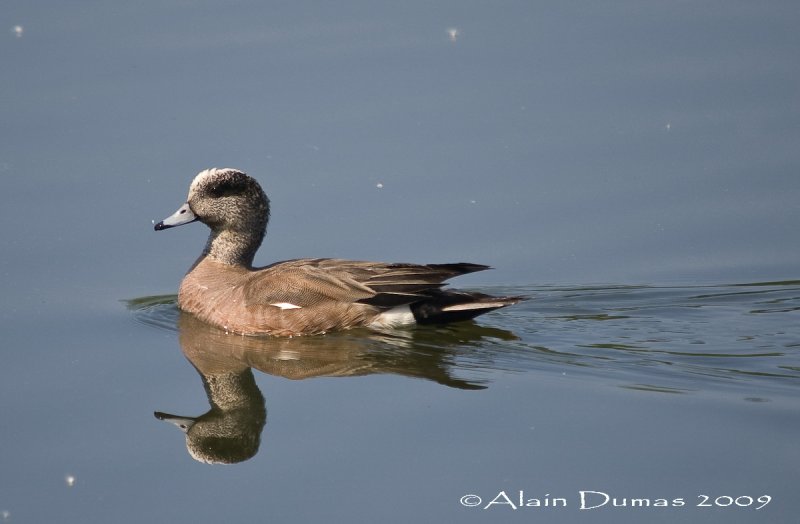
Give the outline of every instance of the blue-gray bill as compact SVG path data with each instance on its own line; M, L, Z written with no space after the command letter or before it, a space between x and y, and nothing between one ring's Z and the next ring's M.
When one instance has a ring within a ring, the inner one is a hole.
M198 220L198 217L193 212L187 202L180 207L175 213L154 225L154 230L158 231L190 223Z

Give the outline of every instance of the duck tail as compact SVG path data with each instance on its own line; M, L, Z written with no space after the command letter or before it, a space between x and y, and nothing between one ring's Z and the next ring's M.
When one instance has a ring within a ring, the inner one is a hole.
M409 305L417 324L437 324L468 320L472 319L480 315L497 309L515 304L528 298L523 296L510 296L498 297L475 292L468 292L452 290L432 292L426 299Z

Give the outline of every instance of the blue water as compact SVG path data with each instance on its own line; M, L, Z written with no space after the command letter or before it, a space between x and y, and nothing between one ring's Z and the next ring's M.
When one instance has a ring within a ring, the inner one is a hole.
M800 18L796 2L614 3L517 2L284 3L254 1L32 2L9 0L0 19L0 219L4 225L0 258L0 522L362 522L795 522L798 511L798 305L800 157L798 153ZM486 315L474 324L377 334L359 331L280 341L231 337L194 324L175 309L174 292L206 239L201 224L155 234L151 226L182 204L193 175L212 166L241 168L259 180L272 200L272 221L256 264L304 256L424 263L471 261L497 269L457 279L453 286L531 297L522 304ZM580 491L598 491L618 499L665 499L671 507L579 509ZM564 497L568 506L534 509L485 504L503 493L516 501ZM218 439L232 464L220 466L204 438L238 435L239 453ZM153 412L198 418L187 436ZM476 508L461 504L467 494L481 498Z
M687 394L722 391L750 393L749 401L768 400L771 395L794 395L800 383L800 328L794 325L800 305L800 281L682 287L629 286L482 288L489 293L529 296L528 300L497 315L489 327L482 322L381 332L355 330L324 337L309 337L287 340L265 337L226 336L210 328L199 339L213 338L204 344L241 347L240 352L257 351L279 361L283 352L298 353L292 360L337 355L346 367L371 358L402 361L407 358L410 367L419 358L440 358L448 376L461 376L467 385L488 387L493 377L535 371L546 371L587 377L625 388L664 393ZM181 315L171 295L130 300L130 306L139 322L170 331L179 330ZM362 368L355 364L358 373L402 373L402 367L385 369L381 366ZM203 325L196 322L180 333L193 333Z
M797 478L797 396L800 385L800 333L796 325L800 286L799 281L697 286L529 286L481 288L487 292L529 295L528 302L486 316L479 322L378 333L361 329L326 336L283 339L236 336L209 327L176 310L174 296L145 297L127 302L135 319L152 331L171 333L206 385L207 408L186 409L176 415L200 417L196 433L183 438L165 436L175 449L201 462L252 461L269 467L287 454L302 458L301 483L310 482L323 506L294 505L283 499L270 509L291 519L320 518L324 508L338 508L344 515L407 519L422 515L479 522L487 518L546 518L548 522L592 521L751 522L765 514L774 520L791 519L792 487ZM203 439L233 435L243 445L218 449ZM565 505L547 508L520 506L520 496L524 502L559 497ZM616 507L636 499L669 507ZM182 403L164 399L157 408L174 411ZM278 376L309 385L310 392L296 384L275 382ZM248 498L249 487L234 498ZM236 514L251 514L248 504ZM321 470L331 477L314 479ZM194 397L204 397L198 384Z
M792 519L799 454L796 447L798 374L797 281L754 284L681 287L603 286L543 286L481 287L481 291L526 293L530 301L481 317L480 322L377 333L364 330L289 339L244 337L222 333L178 312L172 295L139 298L69 312L53 304L40 307L54 315L29 314L5 330L11 341L3 369L2 509L15 520L84 522L198 519L204 521L263 519L299 522L322 520L334 513L345 519L426 520L545 519L549 522L639 522L642 518L675 522L749 522L763 517L778 522ZM580 491L597 491L617 498L684 499L685 507L579 510ZM486 504L503 492L517 497L520 490L529 498L562 497L569 505L541 511ZM698 507L702 497L772 497L763 509ZM158 411L199 420L189 437L153 413ZM470 509L459 502L466 494L480 497L484 505Z

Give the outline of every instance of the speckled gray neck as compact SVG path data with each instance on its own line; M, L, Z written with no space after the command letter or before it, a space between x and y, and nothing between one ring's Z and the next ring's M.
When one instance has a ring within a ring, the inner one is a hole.
M250 231L238 231L227 229L217 231L212 229L202 254L224 264L243 266L251 269L254 257L265 235L265 224L260 234Z

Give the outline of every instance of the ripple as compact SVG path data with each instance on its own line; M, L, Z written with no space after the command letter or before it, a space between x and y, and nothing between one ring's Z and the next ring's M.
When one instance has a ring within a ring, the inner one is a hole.
M170 295L163 295L149 296L126 300L127 307L133 312L134 319L143 324L170 331L177 332L177 323L180 312L177 306L177 295L172 294Z
M796 313L800 308L800 281L781 282L711 286L660 287L656 286L531 286L481 288L486 293L532 296L527 302L480 317L477 322L435 327L426 326L376 337L368 330L353 330L348 337L372 337L370 352L398 351L430 354L447 351L448 365L459 372L490 383L494 374L536 372L585 375L631 389L664 393L688 393L724 388L796 388L800 383L800 323ZM175 332L179 315L175 294L140 298L126 301L136 320L146 325Z

